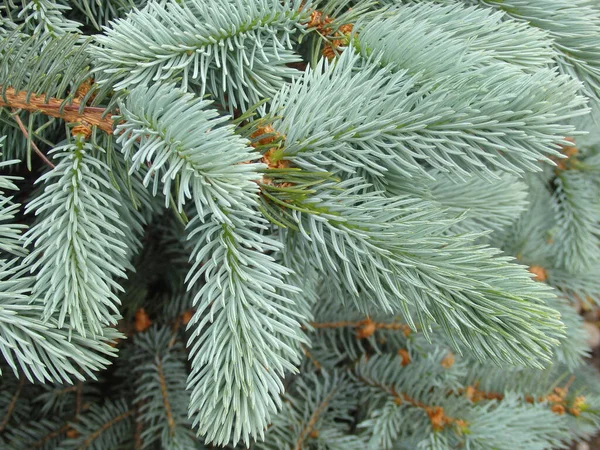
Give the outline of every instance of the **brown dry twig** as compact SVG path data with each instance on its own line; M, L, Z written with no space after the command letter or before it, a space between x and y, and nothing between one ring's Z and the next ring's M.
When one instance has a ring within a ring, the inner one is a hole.
M414 399L406 393L400 393L392 386L388 386L360 377L358 379L362 382L370 386L372 386L384 391L393 397L393 401L399 406L405 404L421 409L425 412L431 422L432 428L436 431L442 431L447 425L456 425L458 434L462 434L466 429L468 425L467 422L461 419L457 419L446 415L443 407L435 405L427 405Z
M82 445L82 448L86 448L105 431L120 421L125 419L132 415L136 412L135 408L127 411L115 417L109 421L105 423L99 428L87 437L87 438Z
M54 168L55 166L41 151L30 137L28 132L21 119L17 114L18 110L13 109L14 114L12 115L16 122L24 136L31 144L31 146L36 153L49 167ZM0 96L0 103L2 101Z
M17 401L19 397L25 382L24 377L21 377L17 388L8 406L7 411L0 425L0 434L4 430L9 421L16 406Z
M169 401L166 381L163 369L162 360L159 360L156 366L158 374L160 386L160 389L167 417L167 421L170 435L174 437L176 429L176 424L174 419L172 413L171 405Z
M318 329L333 328L339 328L348 327L357 329L356 334L358 339L364 339L373 335L376 330L389 330L402 331L407 338L411 334L411 329L407 324L395 321L390 323L382 322L375 322L368 317L359 321L349 321L327 322L323 323L315 322L310 322L310 325L314 328Z
M336 393L335 387L327 396L319 406L313 413L309 421L305 427L304 427L299 436L295 446L295 450L302 450L304 442L307 437L313 437L313 438L318 436L318 431L314 429L314 428L319 417L327 408L331 399Z
M80 105L76 104L70 105L63 105L64 100L53 98L46 99L44 95L31 94L28 98L28 92L17 92L12 88L5 88L4 95L0 95L0 107L7 107L15 109L20 109L31 112L39 112L48 116L58 118L70 123L79 123L97 127L108 134L113 134L113 121L110 115L106 113L106 109L98 107L84 107L80 113ZM2 90L2 86L0 86L0 91Z

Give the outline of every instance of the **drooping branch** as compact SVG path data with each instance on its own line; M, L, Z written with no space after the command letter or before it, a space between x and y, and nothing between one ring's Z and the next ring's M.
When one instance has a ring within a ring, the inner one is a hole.
M97 107L85 107L81 109L80 105L76 104L68 105L63 105L64 100L53 98L46 99L44 95L31 94L30 96L27 92L17 92L12 88L8 88L4 90L4 95L0 95L0 107L6 107L25 110L31 112L39 112L48 116L58 118L70 123L83 123L97 127L108 134L113 134L113 121L110 114L107 114L105 108Z

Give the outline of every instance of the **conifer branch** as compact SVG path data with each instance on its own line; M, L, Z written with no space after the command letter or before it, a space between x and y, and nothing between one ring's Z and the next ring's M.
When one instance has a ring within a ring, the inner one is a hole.
M116 20L104 35L97 35L91 53L96 62L99 84L111 84L117 91L154 82L179 82L186 90L188 85L195 85L200 91L200 95L209 92L231 111L242 109L272 95L299 72L287 65L302 60L291 48L291 37L302 29L302 23L308 20L309 6L298 0L275 2L268 0L257 0L249 4L241 1L226 3L214 0L202 1L151 3L145 9L133 11L127 18ZM131 39L131 32L145 39Z
M85 142L82 136L78 134L76 143L58 147L54 151L58 163L56 168L44 174L40 180L46 181L44 192L27 205L27 211L33 211L42 217L26 234L26 245L32 245L33 250L24 260L32 272L39 268L33 293L45 298L45 318L51 317L55 312L59 314L59 326L68 323L84 336L89 332L93 335L100 334L103 326L115 324L119 316L117 292L122 289L113 278L126 276L127 253L124 239L126 227L118 213L118 202L111 194L115 189L106 178L107 167L95 155L103 150ZM64 267L61 276L52 276L55 266ZM62 205L57 210L50 205ZM54 234L57 228L62 231L58 234Z
M12 449L181 449L222 446L272 450L396 448L562 448L567 441L600 428L598 375L581 364L587 350L581 318L567 302L600 300L600 179L600 141L593 141L591 120L581 119L600 100L600 9L586 0L339 0L20 0L6 3L0 31L0 141L7 137L0 170L35 152L50 169L20 177L0 173L0 354L18 378L3 384L0 445ZM99 385L82 384L119 352L125 361ZM29 390L24 380L78 384ZM25 213L35 212L37 218L23 219L15 199L27 198ZM115 347L116 325L133 337ZM101 400L96 392L109 384L111 394ZM573 135L579 146L567 145Z
M292 371L300 359L298 344L305 340L295 316L290 314L288 304L294 303L285 296L299 290L283 281L292 271L278 263L270 253L281 250L280 242L258 231L267 229L267 222L258 212L258 188L255 181L259 179L263 164L251 163L260 157L228 126L221 126L225 119L206 107L206 102L171 85L155 85L135 88L120 106L125 121L119 125L118 142L123 143L123 152L134 164L133 170L148 164L150 168L143 181L147 185L152 183L156 193L160 183L168 203L173 185L179 180L175 202L179 212L190 199L194 203L196 211L186 230L189 240L193 239L192 266L185 280L189 288L204 276L204 284L192 300L197 309L187 326L194 329L188 344L192 361L192 372L188 379L188 387L191 391L190 413L194 414L201 433L209 433L209 439L221 444L242 438L248 443L250 437L266 427L270 414L276 410L282 388L281 378L285 371ZM210 336L225 329L229 330L218 344ZM239 416L252 418L241 426L236 420ZM240 410L227 406L228 401L239 402ZM156 100L150 105L144 105L147 94ZM232 379L226 366L231 364L236 375ZM184 120L173 121L184 110ZM258 391L269 394L267 398L256 395ZM223 344L229 349L225 354L220 349ZM234 414L236 424L226 417Z
M186 364L187 356L182 350L180 342L176 341L177 334L168 324L159 328L155 326L135 336L134 341L136 348L134 372L138 375L136 382L136 395L135 402L138 406L139 414L136 419L137 423L134 433L135 448L145 448L159 442L161 448L172 450L182 448L191 448L196 444L196 440L190 427L191 423L187 416L187 409L190 397L185 388L189 371Z

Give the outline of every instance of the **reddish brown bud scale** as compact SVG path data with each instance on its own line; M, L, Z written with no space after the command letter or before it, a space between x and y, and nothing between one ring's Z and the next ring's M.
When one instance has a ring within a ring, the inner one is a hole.
M183 325L187 325L190 321L193 315L193 310L190 309L190 310L185 311L182 315L182 319L181 317L182 323Z
M368 318L363 321L362 322L361 326L357 329L356 334L357 338L360 339L365 339L373 335L376 329L376 324L369 318Z
M455 358L453 353L449 353L444 357L440 363L441 366L447 369L451 368L453 365L455 361Z
M399 349L398 352L397 352L401 359L401 365L404 367L410 364L411 360L409 352L405 349Z
M149 317L147 313L145 312L144 308L139 308L135 314L135 323L134 325L137 332L142 332L151 326L152 322Z
M537 281L543 282L547 280L547 272L543 267L536 265L534 265L529 268L529 272L530 272L535 275L534 279Z

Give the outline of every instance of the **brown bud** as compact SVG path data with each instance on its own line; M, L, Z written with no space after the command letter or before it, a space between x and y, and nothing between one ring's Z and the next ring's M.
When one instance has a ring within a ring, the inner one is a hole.
M316 10L311 13L310 20L307 24L307 28L316 28L320 26L322 22L322 13Z
M460 435L465 434L469 431L468 428L468 424L465 420L459 419L455 421L455 423L458 429L458 434Z
M357 329L356 335L358 339L364 339L369 337L373 335L376 329L376 325L369 317L361 322L361 326Z
M574 401L573 404L574 406L579 408L580 407L584 405L586 400L584 396L577 396Z
M575 417L579 417L582 411L586 409L585 398L584 396L577 396L573 402L573 406L569 409L569 413L575 416Z
M290 165L289 161L281 158L281 155L276 155L276 153L279 149L277 147L273 147L263 154L261 161L265 164L271 169L275 168L279 169L282 168L286 168Z
M336 55L336 53L332 45L326 43L322 51L322 55L329 60L332 60Z
M257 143L253 144L254 146L261 145L267 145L273 142L278 138L278 134L271 125L265 125L267 126L260 127L250 136L252 139L264 136L261 140L260 138Z
M555 403L557 404L562 402L563 401L563 397L560 396L555 394L551 394L546 397L546 400L551 403Z
M547 280L547 274L546 270L542 267L540 266L534 265L529 268L530 272L535 275L534 279L537 281L543 282Z
M68 438L73 439L75 439L80 436L79 432L76 430L71 428L71 429L68 430L66 434Z
M77 89L75 94L74 101L78 103L79 102L85 97L91 88L94 82L93 78L88 78L81 83Z
M443 358L440 364L444 368L448 369L452 367L455 361L455 359L454 354L450 352Z
M141 308L136 311L135 316L135 328L137 332L142 332L151 326L152 322L147 314L144 309L145 308Z
M470 401L475 402L476 400L477 391L476 390L473 386L467 386L465 390L465 395Z
M191 319L194 311L191 308L183 313L181 318L182 322L183 325L187 325Z
M401 358L401 364L403 367L408 365L411 361L411 359L409 353L406 349L399 349L397 353Z
M74 136L79 136L77 135L83 136L84 139L88 139L90 136L92 132L91 127L86 124L78 124L71 130L71 134Z
M555 387L554 390L555 393L563 399L565 398L568 392L568 390L564 388L559 387Z
M552 158L555 162L557 166L555 172L567 170L570 168L572 160L577 156L578 150L575 145L575 140L569 136L564 139L573 145L563 145L561 150L562 154L566 156L566 158Z
M578 153L578 149L575 145L575 139L571 137L567 137L564 139L573 145L564 145L562 148L562 153L566 155L566 156L570 158L574 156Z
M346 35L351 33L353 29L353 25L351 24L345 24L341 26L340 26L338 30L340 34L346 34Z
M447 422L447 418L445 415L443 407L435 406L426 408L426 412L430 420L432 427L435 431L442 431Z

